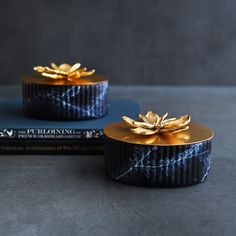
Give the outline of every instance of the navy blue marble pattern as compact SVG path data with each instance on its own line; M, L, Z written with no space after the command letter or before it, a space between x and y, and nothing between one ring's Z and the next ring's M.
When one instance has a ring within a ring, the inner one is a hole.
M211 162L211 140L189 145L171 146L158 146L138 145L130 144L110 139L111 138L106 137L105 154L106 174L117 181L132 184L151 186L164 186L169 187L190 185L203 182L207 177L209 173Z
M108 107L108 103L107 99L108 95L108 81L97 84L74 86L58 86L23 83L23 107L24 113L28 116L41 119L58 120L73 120L92 119L99 118L107 114Z

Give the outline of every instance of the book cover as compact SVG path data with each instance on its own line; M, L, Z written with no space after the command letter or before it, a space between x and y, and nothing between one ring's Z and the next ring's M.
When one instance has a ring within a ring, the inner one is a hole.
M120 121L123 115L134 117L140 112L140 103L132 100L118 99L110 100L109 111L108 115L99 119L79 121L54 121L40 120L27 117L23 115L21 100L20 99L10 100L0 100L0 154L79 154L103 154L103 128L110 123Z
M0 140L0 154L15 154L30 155L34 154L41 155L102 155L104 152L104 147L103 140L23 140L19 141L15 140Z

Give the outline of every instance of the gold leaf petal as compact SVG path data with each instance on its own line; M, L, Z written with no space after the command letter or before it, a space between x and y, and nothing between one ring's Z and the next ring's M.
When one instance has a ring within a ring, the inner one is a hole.
M74 64L71 68L70 67L69 73L72 73L78 69L80 69L78 68L82 65L79 63Z
M133 123L134 121L134 120L126 116L122 116L122 119L128 124L133 127L135 127Z
M90 70L92 71L81 72L80 75L81 73L81 77L88 76L89 76L95 73L95 70Z
M78 70L79 72L83 72L87 71L87 68L85 67L83 68L79 68Z
M187 127L177 130L176 130L171 133L178 133L189 129L189 126L185 126Z
M56 70L60 70L60 69L55 63L51 63L51 67Z
M134 128L130 129L133 133L145 135L152 135L158 132L158 130L152 130L139 127L138 128Z
M65 76L56 74L54 74L44 73L46 72L42 73L42 77L43 76L53 79L62 79L67 78Z
M156 127L160 127L159 126L161 122L161 116L160 118L158 115L157 120L155 124Z
M71 65L64 63L60 65L59 68L61 70L65 72L69 72L69 71L71 67Z
M52 69L48 67L44 67L44 72L52 74L67 75L67 73L63 71L59 70Z
M75 79L79 79L81 76L81 74L78 70L74 72L75 73L70 74L68 78L73 79L71 80Z
M154 125L143 122L139 122L132 119L126 116L123 116L122 118L125 122L133 127L140 127L149 129L154 128Z
M149 111L145 116L145 118L146 122L151 124L155 125L159 118L159 116L155 113L151 111Z
M172 121L176 120L176 118L168 118L170 119L165 119L162 123L164 124L162 125L170 123Z
M171 130L173 129L174 131L175 127L184 127L190 123L191 117L187 115L183 115L185 116L181 116L177 118L171 120L171 119L167 122L164 124L163 128L170 128Z
M165 120L168 115L168 113L165 113L162 117L162 122Z
M44 72L45 68L44 70L44 67L40 66L37 66L33 68L34 70L40 73Z
M141 114L138 115L140 119L147 123L149 123L149 121L146 117L145 115Z

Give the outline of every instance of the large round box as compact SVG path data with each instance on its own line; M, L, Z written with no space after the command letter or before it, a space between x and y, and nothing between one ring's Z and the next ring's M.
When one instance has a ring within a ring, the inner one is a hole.
M207 177L209 173L211 162L211 141L213 137L213 131L205 126L197 124L190 124L188 130L175 134L170 133L159 135L146 136L130 133L130 127L123 122L109 124L104 130L105 138L105 170L107 175L116 181L130 184L146 186L177 187L197 184L203 182Z
M96 74L85 78L81 78L75 81L61 80L54 80L40 76L26 76L22 79L23 95L23 110L25 115L30 117L48 120L78 120L99 118L106 115L108 110L108 81L105 76L97 75Z

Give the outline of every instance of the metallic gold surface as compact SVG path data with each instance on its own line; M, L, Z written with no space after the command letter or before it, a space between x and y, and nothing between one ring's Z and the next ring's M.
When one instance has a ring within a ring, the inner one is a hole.
M157 114L151 111L149 111L146 115L140 114L139 113L139 117L141 121L136 121L126 116L123 116L122 119L129 125L136 128L131 128L130 131L137 134L146 135L151 135L159 133L165 133L169 132L174 133L178 133L188 129L189 128L188 124L190 123L191 117L188 115L181 116L177 118L173 118L167 119L168 113L165 113L162 117Z
M189 125L189 129L178 133L161 133L148 136L141 135L130 132L130 127L124 122L116 122L118 123L113 123L104 128L104 134L110 138L124 142L135 144L147 145L162 146L166 146L185 145L197 143L207 140L212 139L214 135L213 131L209 128L205 126L200 124L190 123Z
M38 75L27 76L23 76L22 80L26 83L38 84L49 85L63 86L70 85L85 85L96 84L108 81L107 77L102 75L95 74L87 77L85 78L87 79L81 78L77 80L71 81L63 79L58 79L54 80Z
M58 66L54 63L51 63L51 68L46 66L37 66L32 68L43 76L54 80L63 80L61 79L72 81L79 79L82 77L85 77L93 75L95 72L95 70L87 71L87 68L80 68L81 64L79 63L74 64L73 66L65 63Z

